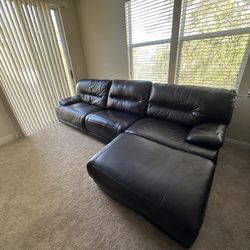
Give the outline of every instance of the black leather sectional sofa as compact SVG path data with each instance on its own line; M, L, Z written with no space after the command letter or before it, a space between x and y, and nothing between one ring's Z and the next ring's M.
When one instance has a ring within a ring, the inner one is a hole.
M60 121L83 131L108 144L87 163L88 173L103 190L119 201L138 212L185 247L190 247L197 236L202 223L214 173L219 148L222 146L227 125L230 121L234 105L236 93L232 91L202 87L184 86L169 84L154 84L148 81L106 80L80 80L77 85L77 95L61 100L56 112Z

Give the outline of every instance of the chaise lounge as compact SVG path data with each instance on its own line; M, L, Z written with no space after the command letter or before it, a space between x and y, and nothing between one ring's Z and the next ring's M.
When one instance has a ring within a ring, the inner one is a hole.
M202 87L185 86L170 84L154 84L148 81L106 80L80 80L77 85L77 95L60 101L56 111L59 121L79 129L108 144L89 161L87 165L88 173L101 188L117 200L138 212L185 247L190 247L196 238L202 223L215 169L219 149L223 144L227 125L230 121L234 105L236 95L235 91Z

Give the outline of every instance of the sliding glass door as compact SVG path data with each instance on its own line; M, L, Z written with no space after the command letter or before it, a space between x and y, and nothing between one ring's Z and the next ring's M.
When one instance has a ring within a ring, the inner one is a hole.
M0 79L1 87L25 135L29 135L49 126L57 121L54 109L60 99L73 94L74 91L72 78L70 74L70 65L68 57L57 7L51 7L47 2L35 0L0 0L0 58L1 62L0 73Z

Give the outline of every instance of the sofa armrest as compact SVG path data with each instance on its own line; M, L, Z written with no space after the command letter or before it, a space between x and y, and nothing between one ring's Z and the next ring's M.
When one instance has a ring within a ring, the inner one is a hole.
M65 98L59 101L59 103L61 106L65 106L70 105L81 102L81 99L79 95L75 95L77 96L73 96L71 97Z
M218 149L223 145L224 137L225 137L226 125L222 124L212 123L203 123L205 124L200 124L193 127L187 136L186 141L190 143L214 149Z

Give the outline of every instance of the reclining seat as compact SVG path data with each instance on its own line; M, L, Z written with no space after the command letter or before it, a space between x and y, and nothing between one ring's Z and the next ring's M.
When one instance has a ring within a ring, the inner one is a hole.
M170 84L154 84L150 95L146 117L138 121L128 128L126 132L138 135L168 146L205 157L213 161L217 160L218 149L222 146L226 129L226 125L230 122L236 94L234 90L228 91L229 90L201 87L189 86Z
M101 111L90 114L86 117L86 127L87 133L97 138L105 143L109 142L113 139L119 134L125 130L133 123L138 120L145 115L147 104L152 83L148 81L139 81L117 80L113 80L109 93L107 103L106 110Z
M110 88L111 82L110 80L80 80L77 84L76 90L77 94L76 96L66 98L60 101L59 102L59 106L56 107L56 113L59 120L60 121L66 124L79 129L85 132L85 117L90 113L102 110L105 108L107 100L108 92Z

